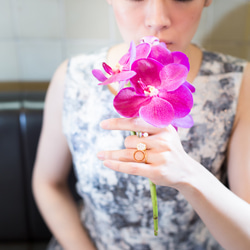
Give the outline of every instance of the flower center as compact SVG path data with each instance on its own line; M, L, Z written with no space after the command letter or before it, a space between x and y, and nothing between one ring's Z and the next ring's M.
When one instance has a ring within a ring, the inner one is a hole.
M112 70L114 74L117 74L121 72L123 68L123 66L118 63L117 63L113 69Z
M148 85L144 90L144 94L147 96L154 96L158 95L159 91L158 89L153 86Z

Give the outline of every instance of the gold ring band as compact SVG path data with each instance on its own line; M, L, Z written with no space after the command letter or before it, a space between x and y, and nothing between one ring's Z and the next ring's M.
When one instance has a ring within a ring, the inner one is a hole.
M136 133L136 134L139 138L144 137L145 137L145 138L149 136L150 135L146 132L143 132L139 131L137 132Z
M136 162L141 162L145 161L146 164L147 162L147 157L146 148L146 144L142 143L138 143L140 144L137 144L137 151L136 149L133 155L133 157ZM141 154L141 157L138 158L138 154Z
M136 150L133 155L134 160L137 162L143 162L145 160L146 163L146 155L147 155L145 151L140 150ZM139 158L135 156L139 154L137 153L142 154L142 157Z

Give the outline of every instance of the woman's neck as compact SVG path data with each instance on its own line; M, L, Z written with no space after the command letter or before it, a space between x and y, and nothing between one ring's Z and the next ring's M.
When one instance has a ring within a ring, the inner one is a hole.
M201 49L195 45L191 44L190 44L185 53L188 56L190 64L190 70L187 79L188 82L191 83L194 81L199 72L201 65L202 61L202 57L203 57Z

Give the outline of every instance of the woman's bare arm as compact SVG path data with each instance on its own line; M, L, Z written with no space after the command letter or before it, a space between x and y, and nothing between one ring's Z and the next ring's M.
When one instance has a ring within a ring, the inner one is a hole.
M46 96L43 125L38 147L38 150L33 173L33 178L32 182L35 199L42 214L46 222L53 234L64 248L64 249L81 250L90 250L95 248L86 233L81 223L77 207L69 191L67 184L67 178L70 170L71 162L71 155L64 135L62 131L62 112L63 98L65 75L67 67L67 60L57 70L52 80Z
M228 157L228 177L229 181L230 189L240 197L250 203L250 146L250 89L250 63L248 63L245 72L243 80L239 98L237 114L236 119L235 128L231 138Z
M171 186L179 190L193 207L198 214L219 243L227 250L234 249L246 250L250 249L250 159L249 155L250 149L250 118L249 114L250 100L250 67L249 64L245 71L241 91L235 125L231 138L229 146L228 163L228 172L229 182L231 190L224 186L219 180L200 164L187 155L182 147L177 134L173 127L169 127L165 129L154 128L138 119L111 119L101 123L102 128L112 130L145 131L149 132L150 136L146 138L138 138L135 136L128 137L125 142L126 150L110 151L105 151L98 154L99 158L104 161L104 165L114 170L130 174L144 176L150 179L157 185ZM149 164L135 163L132 156L133 156L134 149L139 142L145 143L149 149L147 160Z
M195 189L193 189L194 193L186 191L184 191L187 198L199 214L217 240L227 249L250 249L250 158L249 154L250 150L250 117L249 113L250 103L250 64L248 64L245 70L240 93L234 129L229 144L227 166L230 191L226 188L214 178L206 174L199 181L198 177L195 182L197 185Z

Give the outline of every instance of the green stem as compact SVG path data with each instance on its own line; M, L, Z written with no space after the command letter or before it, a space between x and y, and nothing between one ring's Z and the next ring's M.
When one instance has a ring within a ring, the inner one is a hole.
M154 235L157 236L158 234L158 210L157 201L156 186L150 179L149 181L150 185L151 201L152 199L153 212L154 228ZM136 132L134 131L130 131L131 133L131 135L136 135ZM140 137L142 136L137 136Z
M149 181L150 185L151 201L152 199L153 211L154 227L154 235L157 236L158 234L158 210L157 201L156 186L150 179Z
M130 131L131 135L136 135L136 132L134 131Z

